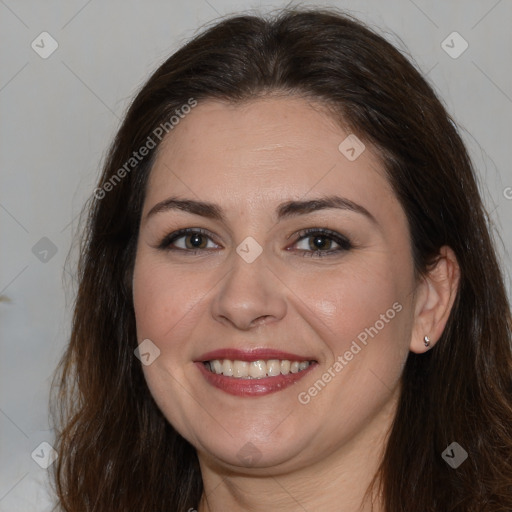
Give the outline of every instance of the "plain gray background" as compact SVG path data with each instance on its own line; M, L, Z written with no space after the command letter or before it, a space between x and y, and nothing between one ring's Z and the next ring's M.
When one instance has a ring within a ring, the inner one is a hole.
M66 343L70 328L75 254L64 265L78 226L78 214L95 187L102 159L132 96L158 65L205 24L221 16L251 9L264 13L287 4L220 0L158 1L95 0L47 1L0 0L1 73L0 78L0 294L9 299L0 303L0 512L49 511L51 502L46 487L47 470L35 463L38 453L43 461L49 449L38 447L43 440L51 444L54 438L48 422L48 392L51 375ZM302 5L334 5L352 13L410 53L431 82L458 123L480 176L483 197L502 242L497 243L504 265L509 296L512 240L512 187L510 126L512 121L512 30L512 2L504 0L464 0L437 2L424 0L360 1L306 2ZM51 49L49 38L40 34L47 31L59 46L48 58L42 58L31 46L34 40L40 53ZM465 40L469 46L457 59L452 57L462 49ZM449 56L441 43L453 47ZM456 31L463 37L449 35Z

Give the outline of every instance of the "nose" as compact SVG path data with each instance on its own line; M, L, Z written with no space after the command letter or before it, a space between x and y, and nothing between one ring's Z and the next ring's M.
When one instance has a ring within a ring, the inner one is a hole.
M238 254L234 253L229 271L216 289L216 294L212 302L212 314L215 320L227 325L231 325L241 330L248 330L256 326L277 321L283 318L286 313L285 286L268 267L263 254L251 263L247 263Z

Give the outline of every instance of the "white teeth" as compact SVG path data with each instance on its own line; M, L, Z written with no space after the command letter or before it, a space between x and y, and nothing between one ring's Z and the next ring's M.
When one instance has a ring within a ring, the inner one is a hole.
M281 375L286 375L290 373L297 373L306 369L310 366L311 361L296 361L272 359L267 361L263 360L259 360L250 362L245 361L224 359L226 360L212 360L206 363L206 367L213 373L237 378L256 379Z
M216 373L220 373L222 370L222 363L218 360L214 360L212 361L211 362L211 366L214 372Z
M223 360L222 365L222 370L220 371L216 371L214 372L218 374L222 373L226 376L232 376L233 374L233 362L230 360L225 359L227 360Z
M246 361L234 361L233 370L233 375L234 377L243 378L247 378L249 375L249 363Z
M259 361L254 361L250 363L249 368L249 373L250 377L255 378L260 378L266 376L267 366L266 367L266 362L263 360L257 360Z
M267 372L268 376L275 376L280 374L281 372L281 364L279 360L269 360L267 363Z

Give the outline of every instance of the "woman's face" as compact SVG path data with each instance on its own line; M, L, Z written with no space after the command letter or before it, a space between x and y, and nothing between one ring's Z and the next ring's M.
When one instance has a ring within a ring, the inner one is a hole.
M349 449L357 439L374 438L393 414L399 389L399 379L409 348L414 317L413 296L415 281L407 219L385 176L380 160L340 128L323 110L295 97L266 97L237 106L206 100L179 122L161 147L149 179L141 221L133 283L138 342L144 341L143 369L150 391L169 422L198 449L199 455L225 465L289 469L304 466ZM192 232L169 236L187 228Z

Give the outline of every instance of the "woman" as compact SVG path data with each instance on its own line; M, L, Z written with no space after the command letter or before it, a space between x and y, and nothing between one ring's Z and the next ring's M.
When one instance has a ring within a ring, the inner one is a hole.
M454 124L427 82L395 48L360 22L332 11L288 10L269 20L245 15L224 20L179 49L151 77L134 100L114 142L90 207L79 267L80 281L70 344L60 366L58 403L61 410L55 478L62 511L223 511L228 510L423 511L512 511L512 373L510 309L471 164Z

